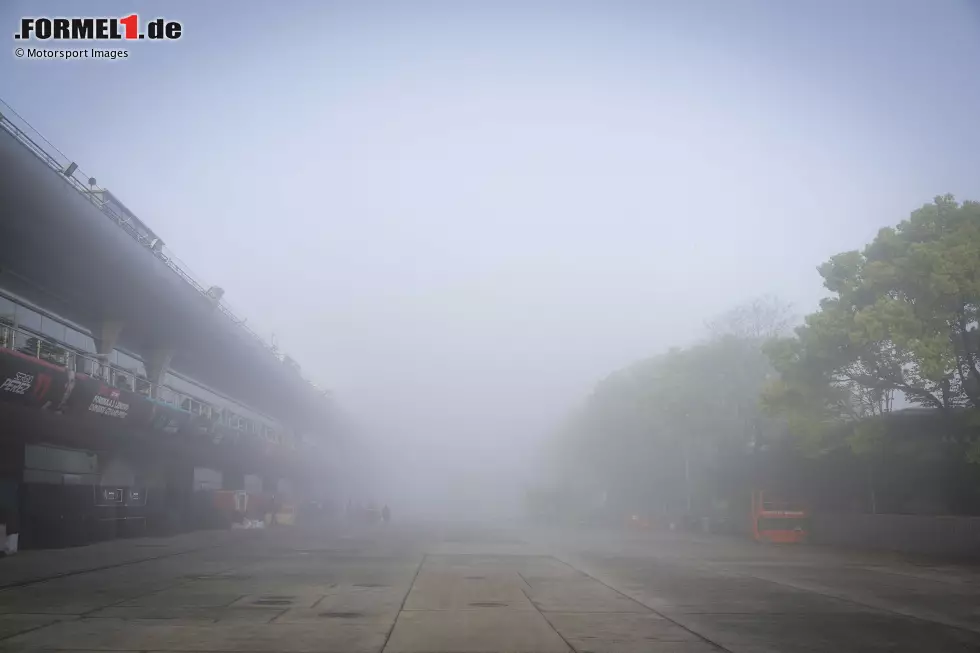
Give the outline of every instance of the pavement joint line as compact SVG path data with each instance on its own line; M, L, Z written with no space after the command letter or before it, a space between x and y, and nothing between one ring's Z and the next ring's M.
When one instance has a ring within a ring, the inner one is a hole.
M177 581L159 588L125 598L119 601L90 610L80 614L79 618L88 618L91 613L108 608L118 607L123 603L156 594L190 583L193 579L184 577L180 577ZM218 573L226 573L230 570L240 568L237 566L232 566Z
M31 628L8 635L4 637L0 637L0 642L10 639L17 636L23 635L37 631L54 624L59 622L54 620L54 622L41 624ZM77 616L75 620L78 620Z
M930 624L936 624L972 633L980 633L980 627L974 628L962 625L951 621L928 618L892 608L875 606L861 601L829 592L814 589L806 586L783 581L779 581L742 572L733 572L733 574L744 578L748 578L817 595L851 604L875 611L891 614L905 618Z
M409 612L413 613L432 612L485 612L489 610L504 610L529 612L529 610L519 608L515 608L511 606L501 606L492 608L482 607L468 607L438 608L416 609L408 609L402 610L399 612ZM606 614L613 614L611 613L603 613Z
M7 583L0 585L0 592L42 583L52 580L128 566L136 564L175 557L214 548L220 548L222 544L215 544L181 551L105 565L64 572L39 578L33 578Z
M528 587L526 588L531 589L531 585L520 571L516 572L521 581ZM528 597L529 602L531 600L529 596Z
M119 607L120 604L146 597L193 582L196 579L183 576L179 576L176 582L152 590L124 598L118 601L76 614L74 620L85 619L112 619L116 617L91 617L91 613L110 608ZM182 553L193 553L221 547L219 545L202 547L189 551L179 552L172 555L163 556L146 560L143 562L149 562L156 560L167 558L171 558ZM215 575L226 574L247 567L250 563L242 563L244 564L231 565L220 570L210 575ZM6 637L0 637L0 642L12 637L55 625L59 621L54 621L47 624L42 624L36 628L33 628L27 631L22 631ZM238 601L248 595L243 594L226 605L221 607L227 607L236 601ZM219 618L211 619L211 623L218 623ZM161 619L161 621L168 621L171 619ZM118 565L120 568L126 564ZM54 577L48 580L56 580ZM109 567L106 569L111 569L114 567ZM283 615L279 614L276 618Z
M728 653L734 653L731 649L727 648L680 622L619 590L588 572L573 565L560 557L553 555L554 559L572 569L579 572L608 589L664 619L675 625L721 651Z
M569 641L554 625L548 618L546 614L537 606L528 593L530 586L526 581L521 573L518 570L517 574L528 587L528 590L521 588L522 593L534 609L569 649L575 653L579 653L579 649L572 645Z
M189 578L182 578L176 582L150 591L129 596L108 604L99 606L87 611L73 614L74 619L56 619L48 623L40 624L35 627L8 635L0 638L0 642L11 638L40 630L65 621L76 621L89 618L92 613L108 608L117 607L121 604L135 599L153 595L190 582ZM183 553L191 553L217 547L208 546L194 550L181 552L139 561L144 562L174 557ZM62 576L51 577L31 584L38 584L49 580L53 580L77 574L66 574ZM125 566L133 563L124 563L119 565L109 566L95 571L100 571ZM19 588L17 586L0 588L0 591ZM226 573L226 570L218 573Z
M934 576L894 569L889 569L872 565L858 565L857 568L866 571L891 575L907 578L911 578L947 585L953 585L960 586L965 584L961 579L955 578L938 578Z
M241 594L231 601L223 605L217 607L222 608L226 608L241 600L247 596L249 595L247 594Z
M396 614L391 626L385 636L385 639L380 649L379 653L383 653L387 647L391 637L400 617L401 613L405 611L405 606L417 579L428 557L428 553L423 553L407 590L402 600L398 611Z
M322 594L310 607L310 609L316 609L321 602L327 597L327 594ZM332 587L333 586L328 586L328 589Z

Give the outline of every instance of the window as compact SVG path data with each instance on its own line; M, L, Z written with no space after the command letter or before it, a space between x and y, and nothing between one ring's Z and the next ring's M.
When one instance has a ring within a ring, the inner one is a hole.
M134 390L134 381L132 376L118 370L113 370L113 385L121 389L132 391Z
M68 352L63 348L45 340L41 340L38 344L38 357L50 363L61 366L66 366L68 362Z
M211 418L211 406L208 405L189 397L184 397L182 404L182 408L187 411L210 420Z
M95 344L93 338L70 327L66 327L65 343L79 351L95 354L96 350Z
M149 381L141 378L137 378L135 383L136 387L136 392L145 396L149 397L152 393L152 387Z
M13 343L16 350L27 355L35 357L39 356L40 340L38 337L31 335L26 332L17 330L14 334Z
M164 378L164 383L177 391L187 395L192 395L196 396L201 394L196 386L169 372L166 372Z
M0 348L9 348L13 347L13 331L10 327L14 324L15 316L15 305L4 297L0 296Z
M178 406L184 410L204 417L212 421L218 422L238 431L262 436L273 441L279 440L275 427L269 426L259 419L250 419L236 413L232 408L246 410L236 403L192 381L183 378L171 372L165 372L163 382L169 395L174 397L172 405ZM120 366L127 364L127 359L136 361L141 371L143 367L138 360L119 351ZM159 399L163 400L163 386L162 385Z
M82 355L76 355L75 360L75 371L93 376L97 375L98 371L98 363L91 358L80 356Z
M11 325L15 322L16 305L12 302L4 297L0 296L0 324Z
M138 359L123 352L117 350L115 351L116 359L115 363L120 367L137 375L145 377L146 376L144 364Z
M159 386L158 395L157 399L162 402L172 405L176 404L176 396L174 392L169 388L163 386Z
M16 320L19 326L37 332L41 332L42 322L42 316L38 313L25 307L17 305L16 308Z
M41 316L41 333L45 336L57 342L61 343L66 341L66 329L65 325L50 318L45 316Z
M117 350L116 353L116 364L121 368L131 371L135 371L135 360L129 355Z

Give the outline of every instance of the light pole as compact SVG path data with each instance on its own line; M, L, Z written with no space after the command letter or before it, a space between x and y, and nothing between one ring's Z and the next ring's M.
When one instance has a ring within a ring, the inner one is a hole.
M687 438L685 438L683 447L684 465L685 492L686 498L686 511L689 518L692 507L692 502L690 482L690 465Z

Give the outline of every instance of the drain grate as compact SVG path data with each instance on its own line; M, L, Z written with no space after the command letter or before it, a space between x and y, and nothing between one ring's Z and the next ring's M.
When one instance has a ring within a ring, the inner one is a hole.
M319 617L335 619L352 619L362 617L364 613L356 612L323 612L318 614Z
M382 588L387 587L387 585L375 583L364 583L360 584L355 584L354 587L363 588Z
M470 580L482 580L487 578L484 576L466 576L465 579Z
M268 606L274 606L291 605L293 601L286 599L259 599L254 602L255 605Z
M493 608L508 607L508 603L498 602L473 602L468 604L473 607L489 608Z

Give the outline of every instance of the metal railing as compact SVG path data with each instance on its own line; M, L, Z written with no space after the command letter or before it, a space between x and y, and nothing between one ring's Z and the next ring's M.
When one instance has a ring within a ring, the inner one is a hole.
M111 386L139 394L182 411L200 415L183 407L184 400L188 399L209 408L207 418L222 422L226 409L198 396L176 390L166 385L153 383L136 372L113 364L92 354L80 351L68 345L15 325L0 322L0 349L14 351L78 373L82 373L101 380ZM285 437L286 429L271 429L280 440ZM243 433L264 437L262 432L237 429ZM244 416L251 422L266 426L254 418ZM239 406L238 410L253 412L247 406ZM299 438L293 436L292 441L298 444Z
M121 215L99 197L104 189L88 185L89 177L82 173L78 166L46 139L4 101L0 98L0 126L9 133L124 231L197 291L211 301L215 300L208 292L208 286L192 273L186 265L170 252L167 247L158 245L158 239L151 239L141 233L139 228L128 217ZM223 314L280 361L284 358L276 347L272 345L246 325L246 320L239 318L223 301L219 300L215 304ZM303 380L324 396L326 392L309 380Z
M101 379L110 385L142 394L177 408L185 397L201 402L198 398L149 381L140 377L136 372L114 365L94 355L83 352L34 332L9 324L0 323L0 350L5 349L42 360L53 365ZM136 384L137 378L142 383Z

